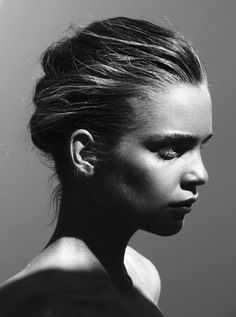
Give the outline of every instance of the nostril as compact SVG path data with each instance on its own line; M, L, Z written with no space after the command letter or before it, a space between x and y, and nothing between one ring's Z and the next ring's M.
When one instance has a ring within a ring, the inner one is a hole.
M191 192L194 196L197 196L198 195L197 190L197 188L195 184L193 183L183 183L182 182L181 187L182 190Z
M209 178L206 170L204 166L201 170L190 171L184 174L182 178L181 185L181 186L183 189L196 188L196 186L198 186L203 185L207 183Z

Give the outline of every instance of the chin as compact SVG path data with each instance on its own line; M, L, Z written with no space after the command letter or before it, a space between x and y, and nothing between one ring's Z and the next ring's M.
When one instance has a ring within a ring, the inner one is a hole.
M181 231L181 230L183 227L183 221L179 221L179 222L174 223L167 226L162 226L154 227L154 226L142 228L141 229L151 233L157 235L165 237L171 236L176 234Z

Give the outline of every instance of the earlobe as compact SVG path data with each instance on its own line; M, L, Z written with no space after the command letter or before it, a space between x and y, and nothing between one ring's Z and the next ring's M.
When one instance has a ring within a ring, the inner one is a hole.
M77 172L86 177L90 177L93 175L94 171L94 166L89 162L89 158L86 154L86 150L94 141L92 136L88 131L83 129L79 129L74 132L71 136L70 141L70 152L72 161L75 167Z

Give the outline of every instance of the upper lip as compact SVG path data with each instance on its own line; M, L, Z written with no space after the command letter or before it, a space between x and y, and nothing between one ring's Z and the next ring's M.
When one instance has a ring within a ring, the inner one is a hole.
M197 198L198 197L192 197L192 198L182 201L175 202L171 204L171 206L178 207L191 207L194 202L196 202Z

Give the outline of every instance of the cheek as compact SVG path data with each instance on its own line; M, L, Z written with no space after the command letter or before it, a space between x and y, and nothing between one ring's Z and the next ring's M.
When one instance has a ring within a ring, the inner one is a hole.
M171 168L171 164L158 160L156 156L152 153L140 156L136 156L132 161L127 161L122 170L122 180L126 191L132 192L133 196L139 197L139 200L143 198L150 201L152 200L156 201L161 199L165 200L174 190L178 183L178 176L175 170Z

